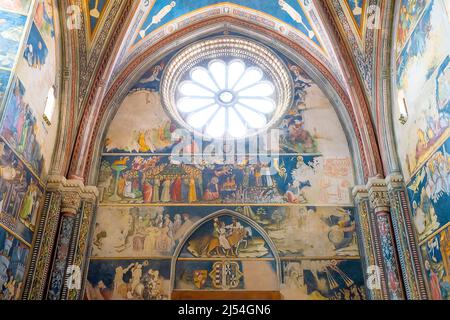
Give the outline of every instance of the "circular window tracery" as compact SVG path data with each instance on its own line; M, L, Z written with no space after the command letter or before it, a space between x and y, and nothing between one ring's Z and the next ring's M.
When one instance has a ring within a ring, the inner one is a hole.
M242 138L262 131L273 125L281 116L289 105L292 97L291 80L289 73L283 62L273 53L268 49L254 42L245 39L230 37L222 37L197 43L180 52L169 64L164 75L161 86L163 102L172 115L181 125L199 134L214 138Z

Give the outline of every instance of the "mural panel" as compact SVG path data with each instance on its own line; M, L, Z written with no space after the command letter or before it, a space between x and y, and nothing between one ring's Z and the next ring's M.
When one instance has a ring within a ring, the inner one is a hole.
M366 294L363 275L361 271L361 264L359 260L304 260L300 261L283 261L283 283L281 291L285 299L292 300L296 299L307 300L366 300Z
M3 101L6 91L10 76L11 72L8 70L4 70L0 69L0 102Z
M437 234L421 245L422 254L424 259L425 271L428 281L431 297L434 300L450 300L450 225L448 225Z
M404 164L403 169L406 178L410 177L416 170L446 139L449 135L448 122L450 110L450 104L448 103L450 86L449 82L450 40L448 36L450 29L450 20L445 12L443 1L439 0L432 0L423 13L400 56L397 62L397 84L400 104L404 97L408 111L408 120L404 127L397 124L397 136L399 153ZM397 119L400 116L397 111L394 115Z
M22 15L10 12L2 11L0 9L0 67L3 68L12 69L15 61L17 51L18 51L20 42L26 21L27 17Z
M411 33L414 29L423 12L426 7L430 2L430 0L415 0L417 1L402 0L400 5L399 18L397 29L396 52L396 57L401 52Z
M248 0L233 0L227 2L269 14L301 31L308 38L317 45L320 46L319 40L309 20L309 16L307 16L299 1L293 0L270 1L260 2ZM157 1L150 7L150 11L139 32L136 36L135 44L145 37L162 26L174 20L205 7L214 5L224 2L220 0L201 0L193 2L169 1Z
M17 234L25 241L29 244L31 244L37 217L43 203L43 197L44 191L39 182L31 172L16 155L5 142L0 139L0 210L0 223Z
M174 271L174 290L235 290L280 291L281 262L304 263L300 269L309 275L305 281L296 278L297 287L289 287L285 293L286 298L365 299L355 228L354 212L349 190L354 184L353 164L344 131L329 99L301 68L289 60L284 60L293 78L294 96L291 106L274 127L276 133L269 138L259 137L255 144L249 139L242 141L213 141L184 134L161 103L160 82L165 67L176 51L150 67L132 88L115 115L105 138L98 180L101 204L98 212L93 241L92 261L87 292L99 298L144 299L135 287L140 281L145 288L145 277L138 270L133 281L133 262L164 263L167 273L171 266ZM155 2L147 22L147 35L170 19L179 2ZM207 217L226 208L250 219L225 213L206 221ZM281 6L289 16L288 1L275 2L267 6ZM176 262L170 266L170 259L179 252ZM118 294L114 280L123 287ZM203 6L201 2L185 6ZM295 271L289 271L289 276L295 278ZM291 5L300 6L294 0Z
M23 14L27 14L28 11L30 7L31 1L32 0L2 0L0 4L0 9L5 9L19 13Z
M0 133L14 149L33 169L38 177L44 180L50 164L58 126L56 112L54 119L48 119L52 122L50 126L45 123L43 117L44 111L48 98L49 89L54 86L56 77L55 36L53 24L52 0L45 0L38 3L28 38L27 38L23 55L19 60L17 68L17 77L6 105L2 123Z
M28 245L24 244L3 228L0 226L0 300L19 300L21 296L24 284L25 270L28 256L30 250Z
M450 161L450 156L448 152L450 149L450 139L448 139L424 165L411 180L408 186L408 190L410 202L413 209L413 217L416 228L419 235L419 240L424 240L432 233L446 224L450 221L449 205L450 201L450 169L449 165Z
M172 203L205 203L209 204L232 203L284 203L307 204L332 204L347 205L351 203L349 190L353 182L350 158L326 158L318 156L279 156L267 159L258 159L246 157L236 164L212 163L206 163L206 157L198 164L180 164L169 156L133 156L103 156L98 187L102 190L102 202L114 204L153 203L157 204Z
M91 260L89 270L85 293L85 298L89 300L166 300L169 298L170 276L170 267L171 259L161 260L137 259L135 260Z
M93 257L105 258L148 257L172 256L176 247L202 218L225 208L212 206L170 206L162 207L150 206L134 207L130 206L112 207L103 207L99 209L93 244ZM280 256L313 257L317 256L328 257L339 257L358 256L353 208L330 207L266 206L239 206L226 208L238 212L251 219L263 228L274 243ZM208 256L221 257L223 250L217 247L213 248L207 254L205 250L207 241L213 238L215 224L212 222L204 226L205 230L197 240L189 240L183 252L182 257L195 257ZM242 240L246 240L253 245L247 244L246 257L267 257L267 247L261 246L262 242L256 231L245 223L240 221L238 226L243 226ZM224 223L226 230L233 229L233 220L227 219L216 224ZM228 251L226 255L236 255L236 247L233 252Z
M258 291L269 291L278 290L279 284L277 276L275 263L273 260L255 259L236 260L230 259L225 260L211 261L198 260L200 261L194 261L178 260L176 266L175 290L235 290Z
M89 22L90 32L92 36L96 30L96 26L103 16L105 10L109 1L110 0L86 0L88 8L89 8Z

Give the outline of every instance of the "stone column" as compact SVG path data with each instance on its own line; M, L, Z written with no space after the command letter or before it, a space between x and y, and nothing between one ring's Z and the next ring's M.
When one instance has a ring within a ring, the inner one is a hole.
M418 249L414 228L412 224L410 209L402 175L390 175L387 179L391 211L391 218L398 250L400 264L404 280L404 285L407 297L409 299L419 300L428 298L424 277L422 271L423 269L421 264L420 253Z
M80 180L68 180L60 176L50 176L47 184L46 199L35 236L35 243L24 289L23 299L40 300L47 298L51 300L74 299L80 298L82 280L87 268L88 247L90 239L89 233L96 209L98 193L96 187L85 187Z
M62 198L61 191L65 181L65 177L55 176L50 176L48 179L44 206L36 230L34 246L31 253L32 257L27 273L22 299L27 300L42 300L47 282L48 274L50 265L60 218L60 211Z
M374 222L370 219L374 217L371 211L368 191L365 186L356 186L353 190L355 205L357 212L355 218L358 228L358 237L360 253L368 297L371 300L377 300L388 299L387 285L383 269L383 258L381 252L381 247L379 238L377 232L374 231Z
M384 179L374 178L370 178L367 186L371 207L373 210L373 221L379 238L383 260L383 272L386 278L387 284L387 290L389 295L389 299L394 300L401 300L405 299L404 289L402 275L399 266L399 260L396 250L396 246L390 214L390 207L388 189Z
M73 253L69 260L74 267L71 271L75 273L79 273L78 279L73 279L74 283L72 283L70 288L66 286L63 289L63 299L74 300L82 299L84 297L81 296L84 291L84 286L88 272L90 251L91 250L92 236L94 229L92 224L94 220L97 206L98 190L96 187L86 187L82 195L82 203L80 213L80 217L74 242L73 243Z
M47 294L47 298L51 300L58 300L62 299L63 288L66 287L68 275L67 271L70 264L70 258L72 254L73 248L72 246L75 235L76 224L79 224L79 211L81 204L81 196L83 185L81 181L77 180L70 180L65 183L62 193L61 219L57 242L56 249L53 260L48 289Z

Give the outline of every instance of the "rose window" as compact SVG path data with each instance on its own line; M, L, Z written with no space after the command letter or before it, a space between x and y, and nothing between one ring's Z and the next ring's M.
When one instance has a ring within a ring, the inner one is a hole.
M181 125L197 133L213 138L241 138L264 130L275 123L287 108L291 98L291 82L289 73L281 60L268 49L258 44L237 38L231 38L227 37L201 42L185 49L172 60L168 67L162 82L163 102L172 114Z

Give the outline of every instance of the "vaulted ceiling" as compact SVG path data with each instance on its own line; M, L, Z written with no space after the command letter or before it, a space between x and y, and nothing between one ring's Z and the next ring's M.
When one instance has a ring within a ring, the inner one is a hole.
M240 21L243 28L261 28L270 41L283 39L298 47L307 60L316 62L320 72L327 75L333 85L342 91L341 96L355 112L352 116L355 123L361 123L361 139L367 139L366 148L377 149L372 122L379 103L374 97L377 78L383 71L375 69L382 50L378 45L382 40L382 24L388 25L391 12L390 1L370 0L332 0L322 1L300 0L273 0L269 1L239 0L224 1L214 0L140 0L63 0L59 3L64 55L63 78L63 101L70 111L65 115L67 142L59 152L67 155L75 145L75 157L88 152L89 141L96 133L94 128L102 118L101 106L105 104L105 97L114 93L123 83L120 79L125 75L129 76L141 66L152 49L156 55L158 46L165 41L176 41L176 34L188 32L220 20L231 25L235 21ZM366 160L374 163L370 174L379 173L381 166L379 159ZM71 165L72 176L82 175L82 164ZM67 168L70 160L62 156L59 169ZM67 27L75 19L78 24L76 28ZM82 10L73 10L73 4Z

